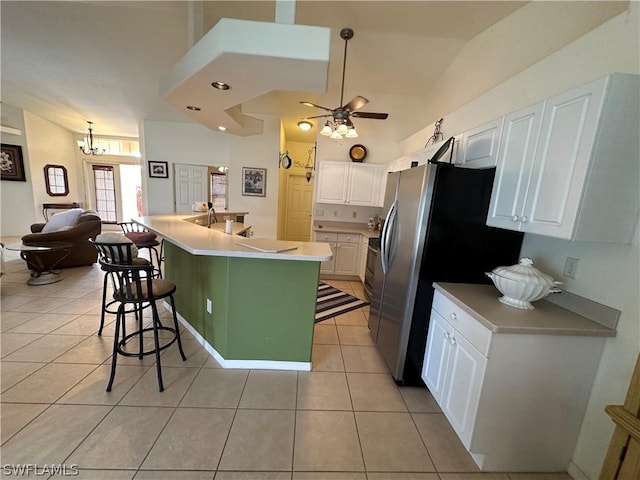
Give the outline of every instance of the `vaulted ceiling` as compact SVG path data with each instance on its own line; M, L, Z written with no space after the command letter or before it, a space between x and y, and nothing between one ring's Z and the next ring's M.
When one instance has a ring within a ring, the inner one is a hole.
M194 122L186 114L163 101L159 93L159 81L185 55L200 32L206 33L223 18L274 22L278 5L276 1L209 1L188 3L180 1L110 1L28 2L3 0L1 4L1 62L2 102L34 113L75 132L86 133L86 120L94 121L97 135L138 137L138 124L144 120ZM287 138L296 141L308 141L295 127L300 118L323 113L298 104L303 100L334 108L339 103L344 43L338 34L343 27L351 27L356 34L349 44L345 82L345 102L357 94L369 98L370 102L363 110L390 112L389 123L401 138L414 132L423 120L414 112L417 99L427 98L460 53L478 35L485 34L507 17L531 5L522 1L299 1L295 2L295 24L329 27L331 40L326 92L296 92L276 90L245 102L240 107L244 113L282 116ZM518 59L520 69L578 37L624 9L628 2L560 2L593 14L544 34L544 50L521 46L523 58L532 50L536 52L529 60ZM552 6L555 2L532 2ZM251 76L251 65L247 65L247 75Z

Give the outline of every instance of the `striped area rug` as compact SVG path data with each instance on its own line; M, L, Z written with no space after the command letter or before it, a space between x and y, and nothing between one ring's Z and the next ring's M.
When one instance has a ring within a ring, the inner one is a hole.
M369 305L369 303L331 286L319 281L316 308L315 322L319 322L327 319L356 309L365 306Z

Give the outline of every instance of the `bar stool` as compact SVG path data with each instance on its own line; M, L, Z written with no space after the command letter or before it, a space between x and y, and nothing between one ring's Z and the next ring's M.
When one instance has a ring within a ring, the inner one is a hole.
M166 280L153 278L154 270L153 265L130 265L106 262L101 258L100 263L112 282L114 291L113 297L119 304L117 312L110 378L106 390L111 391L115 375L118 355L142 358L148 355L155 355L158 385L160 393L164 390L161 367L160 352L177 342L182 361L186 360L181 341L173 294L176 290L175 284ZM173 319L173 327L163 326L160 322L156 302L169 297ZM136 323L136 331L126 334L126 313L135 313ZM143 311L148 308L152 310L151 326L143 326ZM153 339L153 347L144 350L144 338L147 333L152 333ZM138 351L126 351L127 343L137 338ZM163 338L160 344L159 331L166 331L173 334L169 339Z
M100 325L97 335L101 336L104 325L105 317L106 313L116 315L117 311L111 307L119 301L113 299L107 302L107 287L109 278L108 274L103 266L106 263L113 263L127 265L151 265L147 259L137 256L137 248L132 241L121 235L113 233L99 234L95 240L90 239L88 240L98 251L98 262L105 273L103 281L102 296L102 303Z
M144 227L134 222L119 222L118 224L126 237L132 240L138 249L148 249L149 255L149 259L152 265L154 264L153 260L155 256L155 264L156 268L154 274L157 278L162 278L161 266L163 258L163 240L162 243L157 240L155 233L151 232ZM160 252L158 251L158 247L160 247Z

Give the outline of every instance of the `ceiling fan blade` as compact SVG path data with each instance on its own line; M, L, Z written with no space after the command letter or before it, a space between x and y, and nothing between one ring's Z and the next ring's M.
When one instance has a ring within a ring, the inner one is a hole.
M327 114L325 115L320 115L303 118L302 120L309 120L317 118L332 117L332 115L331 114Z
M355 112L351 114L352 117L370 119L378 119L383 120L388 118L388 113L383 113L363 112Z
M332 112L333 110L329 108L322 106L309 102L302 101L298 103L305 105L306 106L318 108L326 110Z
M342 107L342 109L348 112L353 112L361 108L369 102L368 99L365 98L361 96L356 96L356 97L352 99L352 100Z

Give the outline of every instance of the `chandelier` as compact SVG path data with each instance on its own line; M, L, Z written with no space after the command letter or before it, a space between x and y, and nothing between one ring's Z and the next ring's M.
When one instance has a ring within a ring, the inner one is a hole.
M350 119L346 119L336 118L333 122L328 120L326 121L325 125L320 132L321 135L327 136L333 139L339 140L343 138L357 138L358 136L355 126Z
M93 122L87 120L88 126L88 134L83 141L81 140L77 142L79 148L84 155L90 155L99 156L105 154L105 149L94 146L94 140L93 136L92 129Z

